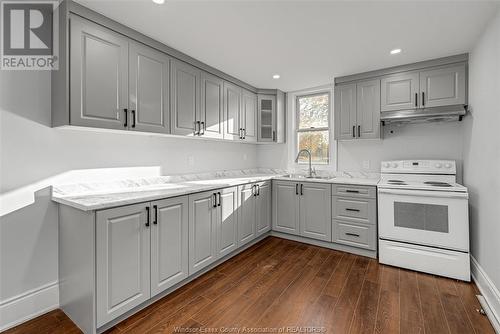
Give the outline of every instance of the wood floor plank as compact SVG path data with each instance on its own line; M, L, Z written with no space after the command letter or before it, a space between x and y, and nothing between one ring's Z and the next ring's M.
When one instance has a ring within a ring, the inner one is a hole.
M424 333L428 334L456 332L467 333L494 333L488 319L475 310L480 307L476 297L475 285L381 265L376 260L278 238L267 238L181 288L111 328L107 333L172 333L177 326L200 331L214 327L240 328L245 327L259 328L264 325L275 326L324 326L328 333ZM81 332L61 310L55 310L4 332L8 334L32 333L41 334L75 334Z
M400 308L399 297L400 290L399 281L399 269L394 267L384 266L381 273L381 277L379 302L375 327L375 333L399 333L400 328L399 317Z
M450 333L449 329L440 299L439 294L434 276L417 272L417 279L424 321L424 328L426 333Z

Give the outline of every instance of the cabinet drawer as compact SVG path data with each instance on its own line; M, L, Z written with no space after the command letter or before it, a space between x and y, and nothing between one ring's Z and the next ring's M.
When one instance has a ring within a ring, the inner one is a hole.
M332 195L336 195L353 197L366 198L376 198L376 187L372 186L346 185L348 184L333 184L332 189Z
M366 249L372 250L376 250L376 226L374 225L355 224L341 221L333 220L333 242Z
M375 225L376 221L376 201L373 199L365 199L346 197L336 196L332 196L332 203L333 219L339 219L366 224Z

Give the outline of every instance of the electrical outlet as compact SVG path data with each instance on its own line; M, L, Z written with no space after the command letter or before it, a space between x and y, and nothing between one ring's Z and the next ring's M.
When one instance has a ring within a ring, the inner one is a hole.
M363 165L363 169L368 170L370 169L370 160L364 160L362 164Z
M194 161L194 156L188 156L188 166L190 167L194 167L195 162Z

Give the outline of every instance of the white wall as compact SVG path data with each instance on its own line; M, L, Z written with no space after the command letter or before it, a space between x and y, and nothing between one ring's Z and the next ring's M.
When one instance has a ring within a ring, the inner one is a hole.
M403 159L449 159L457 161L459 181L461 178L461 172L463 145L462 133L464 125L460 122L444 122L440 123L414 124L398 126L394 125L383 127L384 135L384 140L364 140L342 141L337 143L337 162L339 171L380 171L380 162L384 160ZM292 161L295 157L289 156L288 145L269 145L258 149L258 162L260 166L282 168L293 167ZM293 135L293 130L290 126L288 134ZM364 165L364 161L368 161L368 166ZM294 115L288 115L289 120Z
M471 115L465 119L464 136L464 182L468 186L470 194L470 214L472 254L497 288L500 289L500 133L499 129L500 117L500 11L471 52L469 66L469 98L472 109Z
M256 145L131 134L127 133L111 133L51 128L50 72L16 72L0 71L0 193L2 194L73 169L139 166L160 166L162 174L187 173L201 171L246 168L257 167L257 150ZM38 192L34 204L1 217L0 228L0 307L2 301L43 285L57 280L57 208L50 200L49 189ZM194 167L188 163L188 156L194 157Z

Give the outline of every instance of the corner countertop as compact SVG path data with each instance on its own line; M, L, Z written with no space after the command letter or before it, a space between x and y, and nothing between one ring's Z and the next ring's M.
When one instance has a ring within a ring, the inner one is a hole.
M52 200L58 203L70 206L79 210L88 211L98 210L185 195L268 180L275 179L304 182L311 182L348 184L376 186L378 182L378 174L356 173L348 173L344 172L325 175L317 179L309 179L301 176L283 177L290 174L283 170L265 169L256 169L254 170L228 171L223 172L169 176L163 176L129 179L108 182L56 185L52 186Z

